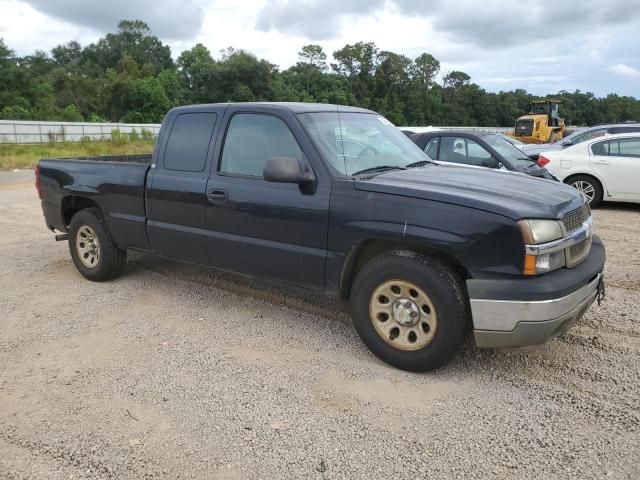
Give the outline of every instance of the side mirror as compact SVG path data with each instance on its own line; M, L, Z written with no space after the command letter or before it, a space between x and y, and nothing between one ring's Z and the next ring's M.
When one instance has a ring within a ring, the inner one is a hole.
M482 165L483 167L490 168L498 168L499 166L499 161L494 157L490 157L490 158L483 160Z
M573 142L570 140L564 140L559 143L563 146L571 146Z
M290 157L273 157L266 164L263 171L263 176L265 180L270 182L287 183L307 184L311 183L315 180L315 176L308 166L303 167L297 159Z

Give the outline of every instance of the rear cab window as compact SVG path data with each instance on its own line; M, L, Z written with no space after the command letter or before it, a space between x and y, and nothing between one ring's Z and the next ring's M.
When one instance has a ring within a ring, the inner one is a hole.
M202 172L205 167L210 143L217 118L217 114L208 112L196 112L192 113L184 113L177 116L170 131L164 156L164 169L187 172Z

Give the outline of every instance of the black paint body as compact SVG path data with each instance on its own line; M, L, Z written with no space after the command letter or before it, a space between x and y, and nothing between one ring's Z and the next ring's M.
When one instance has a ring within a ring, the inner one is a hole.
M96 159L44 159L39 163L43 210L48 228L67 232L70 216L79 208L95 205L100 209L117 244L123 249L134 249L310 289L347 298L354 268L358 266L362 252L388 248L424 251L444 258L469 279L527 281L522 276L524 248L516 222L523 218L559 218L584 203L579 193L570 187L547 180L487 170L433 165L380 174L371 178L339 178L328 168L297 118L298 113L333 110L374 113L355 108L304 104L220 104L181 107L167 113L152 157ZM278 116L290 128L313 172L316 180L310 185L285 184L217 172L229 118L237 112L261 113ZM217 117L203 172L180 172L166 169L163 164L168 134L177 115L187 112L214 112Z

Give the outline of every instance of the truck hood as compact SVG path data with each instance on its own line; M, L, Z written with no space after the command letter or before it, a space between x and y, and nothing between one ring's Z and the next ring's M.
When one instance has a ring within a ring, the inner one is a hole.
M368 179L357 179L354 187L359 190L398 195L454 204L495 213L517 220L525 218L542 218L559 219L568 212L581 206L584 202L581 194L573 188L556 181L536 178L521 173L487 170L445 165L428 165L424 167L384 173Z

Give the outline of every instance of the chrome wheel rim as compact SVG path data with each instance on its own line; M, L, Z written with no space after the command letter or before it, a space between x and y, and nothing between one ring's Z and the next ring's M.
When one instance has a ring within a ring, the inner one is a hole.
M98 266L100 258L100 246L97 236L91 227L84 225L78 230L76 237L76 250L81 263L86 267L90 269L96 268Z
M588 182L581 180L571 183L572 186L583 193L587 198L590 203L593 199L595 194L595 189L593 185Z
M437 327L437 314L432 302L428 295L420 288L411 282L400 280L391 280L383 283L376 288L370 297L369 308L370 319L378 335L388 344L401 350L410 351L418 350L429 344L435 335Z

